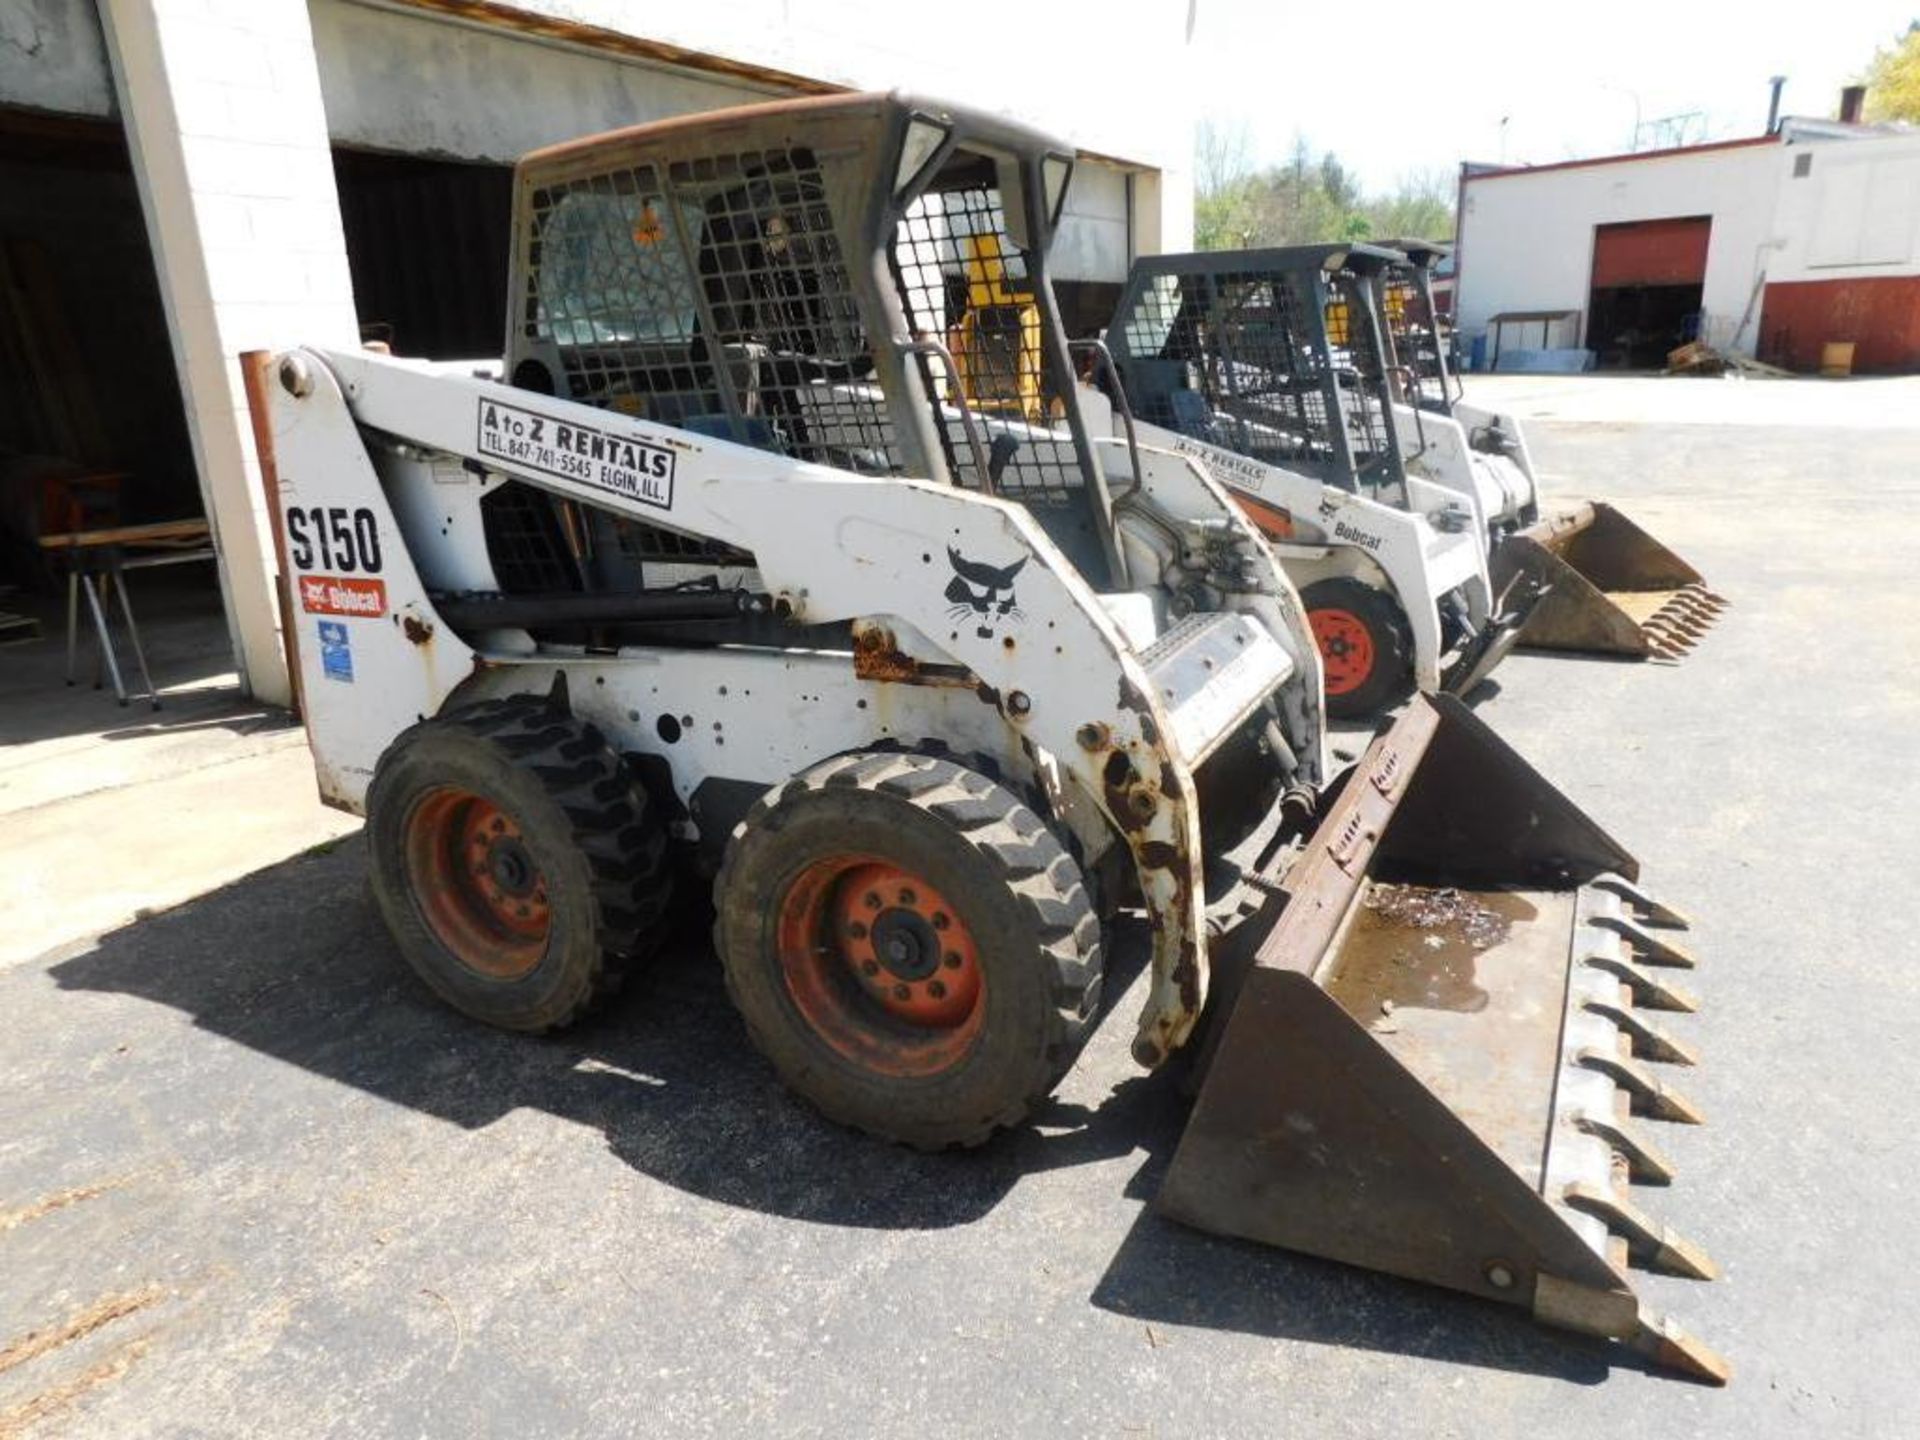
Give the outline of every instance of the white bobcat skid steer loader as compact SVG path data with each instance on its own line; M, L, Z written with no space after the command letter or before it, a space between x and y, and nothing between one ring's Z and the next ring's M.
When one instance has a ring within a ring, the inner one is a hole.
M1707 587L1700 573L1609 504L1594 501L1541 520L1535 470L1517 418L1470 404L1449 368L1446 332L1433 301L1432 272L1449 248L1426 241L1382 241L1403 257L1382 274L1382 305L1400 387L1393 420L1410 470L1472 499L1489 545L1489 569L1497 591L1521 577L1544 591L1518 638L1521 647L1671 660L1684 657L1727 604Z
M1145 257L1136 260L1104 341L1119 380L1116 392L1143 442L1197 458L1236 494L1303 594L1322 654L1329 709L1336 717L1371 714L1397 698L1409 680L1422 691L1465 693L1503 657L1514 624L1497 609L1474 508L1449 489L1406 474L1389 414L1392 400L1372 290L1362 272L1389 259L1359 246L1326 246Z
M1154 1069L1194 1040L1214 989L1216 953L1258 953L1238 990L1266 997L1276 919L1326 927L1285 942L1287 960L1355 1017L1337 1073L1231 1016L1211 1025L1219 1076L1342 1089L1376 1069L1425 1094L1514 1046L1529 1057L1491 1113L1459 1095L1380 1120L1385 1134L1436 1123L1526 1233L1498 1239L1504 1284L1465 1287L1712 1375L1713 1357L1641 1311L1625 1265L1667 1255L1640 1242L1622 1157L1656 1153L1627 1114L1645 1095L1680 1104L1642 1061L1658 1035L1633 1005L1675 995L1647 967L1685 958L1644 926L1673 920L1629 884L1635 864L1457 705L1422 702L1346 777L1328 819L1318 659L1298 596L1245 515L1196 463L1088 437L1044 260L1072 161L1060 145L1001 119L901 96L853 95L761 106L639 127L531 155L519 167L504 384L373 354L296 350L257 362L254 389L279 504L305 712L324 798L366 814L375 896L401 953L430 986L464 1013L507 1028L550 1029L582 1014L656 943L671 883L712 883L719 957L750 1035L790 1087L839 1122L920 1147L973 1144L1022 1119L1067 1071L1097 1016L1114 909L1137 903L1153 938L1133 1058ZM952 397L955 368L913 317L931 312L985 234L1026 289L1042 351L988 347L1027 376L988 377L997 393L1038 396L994 431ZM1356 925L1416 944L1466 903L1456 883L1475 885L1505 923L1444 941L1456 970L1520 1002L1473 1014L1346 963L1337 936ZM1394 1054L1365 1028L1385 985L1407 1011L1440 1005L1425 1055ZM1216 1211L1183 1158L1182 1219L1244 1232L1247 1191ZM1392 1194L1320 1171L1327 1215L1384 1213ZM1289 1185L1325 1158L1275 1154L1268 1181ZM1346 1257L1457 1285L1459 1277L1352 1250ZM1239 1095L1236 1079L1202 1085L1203 1114ZM1548 991L1578 996L1572 1016L1538 1006ZM1545 1172L1515 1159L1530 1144L1555 1158Z

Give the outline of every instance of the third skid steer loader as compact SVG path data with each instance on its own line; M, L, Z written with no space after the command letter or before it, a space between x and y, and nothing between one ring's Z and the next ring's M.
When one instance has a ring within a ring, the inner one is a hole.
M1445 331L1434 302L1431 273L1449 249L1431 242L1391 240L1381 243L1404 257L1382 275L1382 305L1404 403L1394 406L1395 422L1410 470L1474 499L1490 546L1489 567L1496 589L1522 574L1532 576L1544 593L1519 638L1529 648L1678 660L1690 650L1728 602L1707 588L1700 573L1609 504L1594 501L1542 520L1531 458L1515 417L1469 404L1449 369Z
M1136 260L1103 342L1117 373L1115 428L1133 426L1144 441L1192 456L1233 490L1302 592L1322 654L1329 711L1339 717L1372 714L1399 697L1409 679L1421 690L1465 694L1506 655L1520 617L1497 602L1472 504L1449 488L1407 473L1390 413L1393 399L1371 277L1394 257L1366 246L1331 245L1145 257Z
M1680 921L1635 886L1636 862L1454 700L1421 697L1345 776L1327 776L1318 660L1299 600L1266 544L1217 484L1192 461L1087 433L1045 260L1074 160L1066 147L1001 118L901 95L837 95L664 121L534 153L518 166L503 383L382 354L309 348L252 357L248 372L293 600L292 640L322 797L366 816L374 895L402 956L451 1005L487 1023L535 1032L579 1017L656 945L671 885L712 884L719 960L750 1036L790 1087L841 1123L922 1148L974 1144L1023 1119L1064 1075L1098 1016L1106 948L1120 907L1143 908L1152 951L1132 1057L1153 1070L1206 1033L1210 1065L1161 1203L1181 1220L1460 1288L1718 1381L1722 1362L1641 1304L1628 1265L1706 1275L1711 1267L1628 1199L1670 1172L1647 1130L1695 1115L1661 1075L1688 1052L1645 1012L1691 1004L1662 974L1691 960L1669 933ZM965 325L967 263L989 238L1038 342L1031 373L989 377L999 410L971 411L942 339Z

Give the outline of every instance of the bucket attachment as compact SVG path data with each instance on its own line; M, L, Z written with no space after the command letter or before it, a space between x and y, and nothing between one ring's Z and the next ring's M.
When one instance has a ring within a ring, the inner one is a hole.
M1661 977L1695 962L1673 936L1685 920L1638 889L1634 859L1461 705L1446 696L1420 696L1349 774L1319 829L1285 876L1286 903L1243 974L1216 976L1220 1013L1193 1112L1157 1201L1161 1213L1199 1228L1289 1248L1521 1306L1542 1322L1620 1341L1659 1365L1717 1385L1728 1378L1726 1362L1640 1302L1628 1266L1705 1279L1716 1273L1709 1258L1639 1208L1633 1186L1667 1184L1674 1172L1655 1135L1665 1125L1702 1119L1669 1077L1694 1056L1648 1012L1693 1009L1693 1000Z
M1521 572L1531 573L1546 590L1519 639L1523 648L1587 652L1672 660L1683 658L1729 603L1705 587L1701 574L1610 505L1594 502L1529 526L1497 545L1489 561L1496 592Z
M1494 612L1485 624L1459 646L1457 655L1441 674L1441 691L1465 699L1522 640L1532 614L1546 594L1539 579L1529 572L1513 575L1497 594Z

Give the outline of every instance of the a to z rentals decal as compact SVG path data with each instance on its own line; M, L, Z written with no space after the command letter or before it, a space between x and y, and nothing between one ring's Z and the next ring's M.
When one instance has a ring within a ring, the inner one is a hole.
M518 466L586 485L660 509L671 509L675 460L673 451L572 422L561 422L484 396L478 403L478 452Z

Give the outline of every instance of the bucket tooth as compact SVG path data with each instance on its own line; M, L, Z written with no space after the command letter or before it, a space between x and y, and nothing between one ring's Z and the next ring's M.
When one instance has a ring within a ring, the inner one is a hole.
M1698 999L1685 989L1652 974L1629 961L1606 955L1587 956L1585 964L1614 975L1627 985L1635 1004L1644 1008L1681 1013L1693 1013L1699 1009Z
M1589 1049L1580 1052L1576 1060L1584 1068L1605 1074L1627 1095L1633 1113L1676 1123L1705 1124L1704 1115L1691 1101L1650 1074L1637 1060Z
M1671 929L1689 929L1691 923L1684 913L1656 899L1644 888L1620 875L1608 874L1596 878L1590 883L1594 888L1610 892L1638 913L1642 923L1653 927Z
M1645 621L1647 626L1668 629L1687 639L1696 641L1707 632L1709 625L1682 608L1670 603Z
M1630 1348L1654 1366L1715 1386L1725 1386L1731 1379L1731 1366L1725 1359L1670 1320L1651 1314L1643 1306L1635 1333L1626 1341Z
M1611 1232L1625 1239L1630 1256L1637 1262L1660 1273L1701 1280L1718 1279L1720 1269L1702 1249L1661 1224L1627 1200L1609 1190L1582 1184L1569 1185L1563 1196L1569 1207L1601 1220Z
M1635 1127L1617 1117L1576 1116L1575 1124L1582 1132L1600 1139L1614 1149L1627 1162L1629 1178L1637 1184L1669 1185L1677 1171L1673 1163Z
M1711 625L1717 618L1720 607L1710 601L1700 592L1692 590L1683 590L1675 596L1669 605L1695 618L1703 624Z
M1699 632L1672 619L1659 615L1649 617L1641 623L1641 629L1648 638L1659 640L1684 649L1692 649L1698 642Z
M1654 934L1635 920L1622 916L1596 916L1594 923L1618 933L1636 953L1636 958L1647 964L1673 968L1697 969L1697 960L1686 948L1664 937Z
M1595 1000L1586 1002L1585 1009L1610 1021L1629 1039L1634 1058L1692 1067L1698 1065L1698 1055L1694 1050L1629 1008Z

